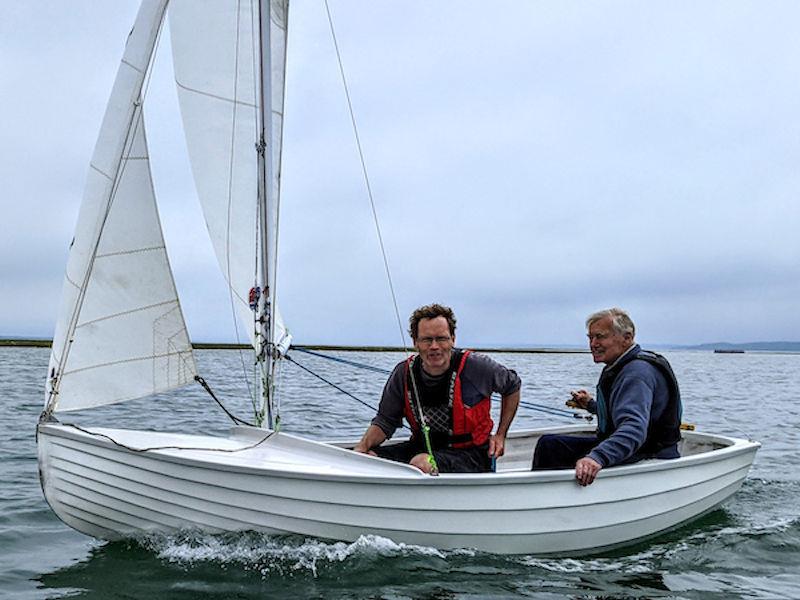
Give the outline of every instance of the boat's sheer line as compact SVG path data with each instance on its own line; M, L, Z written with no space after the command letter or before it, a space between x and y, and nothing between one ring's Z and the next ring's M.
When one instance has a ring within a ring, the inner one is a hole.
M139 448L127 445L116 440L108 434L92 431L73 424L62 423L61 425L65 427L70 427L90 436L107 440L118 447L131 452L144 454L150 452L164 450L199 451L231 453L254 449L262 444L272 437L276 432L270 431L255 443L240 447L232 448L191 447L170 445ZM54 438L53 443L77 452L79 450L62 442L60 444ZM103 459L114 460L100 454L93 453L93 455ZM104 448L100 445L96 446L92 445L94 447L114 451L114 448ZM152 472L157 474L160 472L142 468L142 470ZM81 440L71 440L80 444ZM122 461L115 461L124 464L129 464ZM163 458L161 456L154 460L159 460ZM191 478L186 481L194 481ZM86 448L80 451L86 451Z
M697 483L672 488L667 492L673 492L694 487L722 478L742 470L746 472L749 467L736 467L725 472ZM500 507L491 510L497 512L513 511L522 512L575 508L575 504L560 504L543 507L525 509ZM96 452L89 452L93 455L105 460L138 469L164 477L162 472L138 466L133 466L123 460L119 460ZM512 481L498 480L491 483L487 481L484 485L517 485L521 484L538 485L529 481ZM666 492L662 491L627 497L626 500L638 500L662 495ZM251 492L245 489L203 482L202 485L227 490ZM192 466L207 470L215 470L222 465L216 462L212 465L194 464ZM609 504L619 504L619 500L610 500L611 501L595 502L591 506L601 506ZM270 476L281 477L286 476L286 471L269 471ZM419 481L415 479L403 479L397 483L401 485ZM183 481L197 483L196 479L174 476ZM383 505L362 505L366 508L381 508ZM446 509L427 508L423 510L435 512ZM74 447L58 444L73 451L80 451ZM336 502L327 502L331 504L348 506L347 504ZM253 467L244 466L251 470L258 470ZM98 446L103 450L115 450ZM376 475L375 478L382 478L386 476ZM269 497L276 497L269 494L263 494ZM291 498L297 500L303 500L303 498ZM306 474L312 478L314 474ZM467 509L468 512L477 509ZM741 481L744 477L737 479ZM678 468L685 468L683 465Z
M163 471L156 470L140 465L133 466L130 462L105 453L110 452L116 454L119 450L101 445L91 444L86 448L80 440L67 439L82 446L76 447L62 442L65 438L52 439L53 444L70 451L78 453L90 454L99 459L135 469L161 477L166 476ZM154 464L165 463L171 465L187 466L205 471L217 471L221 467L241 466L250 471L259 470L247 465L233 465L221 463L205 463L193 458L190 465L185 461L173 461L171 455L160 455L156 457L147 457L148 460L153 460ZM257 444L239 448L223 449L204 447L164 447L148 449L133 449L121 444L114 442L119 447L132 450L138 454L143 455L147 452L155 450L178 450L234 453L253 449ZM268 473L276 477L285 477L291 479L296 479L297 471L273 470ZM242 492L251 492L247 489L201 482L205 485L221 489ZM169 477L194 484L200 481L196 478L190 478L172 473ZM93 435L112 439L105 434L98 433ZM64 457L60 457L61 461L74 462ZM259 444L275 433L273 431L270 435L261 440ZM75 425L66 425L77 429Z
M193 93L224 102L240 105L251 108L258 108L255 104L244 101L234 98L229 98L194 88L188 86L182 83L176 78L175 82L178 87L188 92Z

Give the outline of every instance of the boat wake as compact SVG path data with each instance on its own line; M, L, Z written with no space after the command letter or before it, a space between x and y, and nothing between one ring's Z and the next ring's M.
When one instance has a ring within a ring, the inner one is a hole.
M429 569L450 569L471 564L477 556L501 569L532 568L552 573L625 573L632 575L649 573L676 562L691 567L695 561L706 562L709 554L726 553L744 540L795 539L800 528L800 517L772 512L764 501L766 495L772 503L780 502L779 497L797 492L798 482L770 482L750 480L733 506L713 512L686 526L637 545L590 557L544 557L529 555L503 556L467 549L451 550L401 543L377 535L363 535L353 542L335 542L300 536L272 535L256 532L239 532L212 534L190 530L174 534L150 534L135 539L137 543L161 560L189 568L212 564L223 567L234 566L263 576L324 576L329 570L338 573L371 569L388 560L396 565L398 558L403 564L425 563Z
M297 536L277 536L254 532L216 534L188 531L173 535L151 534L137 539L138 543L162 560L187 565L209 562L243 566L248 569L258 570L264 576L270 575L311 574L316 577L327 566L344 564L355 569L379 559L410 557L422 557L444 559L454 556L474 556L477 552L470 550L443 551L435 548L394 542L387 538L371 535L362 536L352 543L327 541Z

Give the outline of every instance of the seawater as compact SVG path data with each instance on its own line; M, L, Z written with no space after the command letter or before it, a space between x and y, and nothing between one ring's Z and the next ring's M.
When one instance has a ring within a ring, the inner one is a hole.
M800 599L800 401L800 354L758 354L718 355L707 352L666 352L680 380L684 402L684 418L703 430L756 439L764 444L742 489L721 508L688 525L638 545L593 557L550 558L496 555L468 550L446 551L397 543L368 535L352 543L250 533L214 536L190 533L108 543L90 539L61 524L41 496L36 465L35 424L42 407L48 349L0 347L0 458L0 598L254 598L258 597L427 599L486 598L783 598ZM282 428L318 439L356 437L362 433L373 411L288 363L282 368ZM224 432L230 425L226 417L198 385L171 394L67 416L66 421L168 430ZM599 370L587 354L496 354L495 358L516 369L523 376L523 400L561 408L571 389L593 387ZM253 375L249 356L238 351L198 351L199 369L229 409L244 418L250 413L246 377ZM384 383L384 376L295 352L296 360L336 383L374 407ZM397 353L337 353L335 355L389 369L401 358ZM514 427L562 424L569 420L521 408Z

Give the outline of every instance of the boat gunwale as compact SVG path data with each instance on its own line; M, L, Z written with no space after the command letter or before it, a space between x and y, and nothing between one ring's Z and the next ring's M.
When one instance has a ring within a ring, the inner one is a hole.
M392 465L403 468L403 472L394 477L383 474L355 473L337 474L314 471L295 471L266 466L262 467L241 465L168 454L163 450L134 450L94 434L90 428L78 429L68 423L38 423L37 435L51 435L120 451L124 453L148 455L167 462L210 470L223 466L227 472L251 475L269 475L294 479L311 479L328 481L407 485L458 485L462 486L504 484L524 484L567 481L574 480L573 469L545 470L537 471L525 470L485 473L451 473L430 477L407 465L396 463ZM650 460L603 469L598 475L598 479L630 476L634 474L687 468L755 452L762 445L756 441L698 432L683 432L688 437L710 442L727 443L725 447L668 460ZM350 451L324 442L320 442L285 433L280 434L292 440L321 446L328 450ZM514 432L514 437L523 437L535 432L550 433L554 428L534 429ZM158 432L128 429L123 431L160 434L169 432ZM577 432L586 430L584 426L566 426ZM389 461L375 457L363 456L367 460ZM207 451L187 447L187 451ZM222 441L232 438L219 436Z
M537 532L528 532L504 533L500 534L494 533L483 533L471 531L466 533L462 531L445 532L448 536L463 537L472 537L476 536L487 537L494 535L499 535L512 537L532 535L536 533L540 535L546 535L594 531L600 531L621 525L626 526L631 526L632 524L674 513L675 511L703 501L710 496L705 496L695 500L690 504L672 508L640 518L624 520L611 524L597 525L588 527L578 526L571 528L562 528L557 531ZM288 513L269 511L269 514L282 518L290 518L297 519L303 522L311 522L326 525L342 525L346 527L358 527L359 523L351 522L343 523L339 521L335 521L312 518L307 516L300 518ZM249 522L226 514L225 518L239 523L243 525L239 530L272 529L253 522ZM374 532L380 531L379 535L390 537L399 530L386 527L378 528L371 525L370 530ZM75 482L68 482L68 484L88 490L92 493L107 497L113 500L120 500L118 498L90 488ZM154 512L169 518L174 518L174 515L151 507L141 507L150 512ZM219 514L207 510L198 508L191 508L193 512L200 513L204 515L214 517ZM733 488L738 488L744 478L736 481L716 491L715 493ZM407 524L403 532L412 532L416 534L430 533L429 529L409 529ZM218 526L206 524L199 525L201 529L208 531L210 530L223 531ZM252 508L237 505L233 507L239 510L250 511L258 513L262 513L265 511L258 511ZM85 509L74 506L62 499L60 502L63 506L70 507L85 512ZM130 517L142 518L134 513L114 509L114 510ZM704 511L700 514L704 514L718 507L725 500L723 500ZM166 528L178 530L178 529L166 523L158 523ZM75 497L76 495L66 490L61 489L62 493ZM182 506L170 501L161 501L174 506ZM94 514L105 519L114 520L106 516L95 513ZM130 492L130 490L126 490L117 486L111 485L110 487ZM134 527L128 523L116 522L129 527ZM174 492L175 494L185 496L187 495L180 492ZM539 509L528 509L535 512ZM726 499L730 497L731 494L727 494ZM659 532L647 535L657 535ZM646 496L635 499L641 500ZM701 515L689 519L693 520ZM121 501L130 504L126 500ZM150 497L151 500L157 500L154 498ZM689 522L684 520L682 523Z
M256 492L239 487L223 485L215 482L201 482L197 479L182 477L177 477L183 481L191 484L200 483L205 486L235 492L244 492L264 498L269 497L297 502L309 502L316 503L320 500L310 500L306 498L290 495ZM696 482L672 487L667 490L639 494L630 496L625 499L640 501L669 492L674 492L696 486ZM494 512L541 510L542 507L528 507L520 509L519 507L497 507L492 509ZM703 484L721 478L743 469L749 470L749 464L703 480ZM146 484L130 477L116 473L112 476L117 479L131 482L137 485L143 485L153 488L157 487L150 483ZM140 466L136 466L133 468L164 477L176 477ZM617 503L618 499L593 500L592 506L598 506ZM546 509L554 509L575 508L574 502L565 504L547 505ZM86 466L64 457L57 457L56 460L80 467ZM175 489L162 488L157 488L170 493L189 497L185 492ZM99 483L120 489L125 489L118 485L105 482L90 477L88 478ZM332 501L326 498L325 503L340 506L352 506L348 503ZM127 465L124 461L108 457L100 457L104 460L120 464ZM360 505L365 508L380 508L385 506L381 504L366 504ZM69 468L58 467L74 476L80 475ZM425 511L450 510L431 507L426 507ZM746 477L746 472L738 481L742 482ZM464 511L475 510L471 508L463 508ZM417 506L413 511L420 510ZM243 505L239 508L248 508Z

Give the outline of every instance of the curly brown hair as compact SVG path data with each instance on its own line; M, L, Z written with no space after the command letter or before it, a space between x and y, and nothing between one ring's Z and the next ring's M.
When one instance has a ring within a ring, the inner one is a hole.
M409 332L413 340L417 340L419 322L423 319L432 319L441 316L447 320L448 325L451 337L455 335L456 325L456 318L451 308L437 303L434 303L417 308L409 318L409 323L410 327Z

